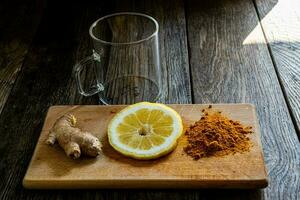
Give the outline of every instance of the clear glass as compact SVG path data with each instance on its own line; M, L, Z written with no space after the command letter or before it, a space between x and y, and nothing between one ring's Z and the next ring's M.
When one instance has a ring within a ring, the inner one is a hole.
M79 92L85 96L89 96L98 94L100 102L107 104L130 104L143 101L156 102L162 95L161 90L162 86L160 62L159 55L158 32L159 27L157 21L153 18L147 15L139 13L133 13L127 12L125 13L118 13L105 16L99 19L92 24L89 30L90 36L93 42L93 54L76 64L74 68L75 76ZM87 73L92 73L92 75L87 75Z

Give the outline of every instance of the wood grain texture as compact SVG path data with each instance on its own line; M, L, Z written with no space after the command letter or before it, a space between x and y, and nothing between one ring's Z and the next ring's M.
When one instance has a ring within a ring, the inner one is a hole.
M162 73L163 88L162 89L165 97L160 100L161 102L170 103L191 103L191 90L189 74L188 53L187 44L186 27L184 7L184 2L180 0L170 1L155 0L151 1L146 0L144 1L136 1L130 0L120 1L112 0L111 12L118 12L131 11L144 13L153 17L158 21L159 27L159 35L160 53Z
M171 198L175 199L184 198L197 198L198 192L183 191L179 192L169 191L127 191L119 190L111 191L107 190L87 191L27 191L22 186L22 180L39 136L48 106L59 104L97 104L98 100L96 96L89 98L84 98L77 93L74 81L71 75L73 66L75 62L91 53L91 46L87 30L91 23L101 16L117 11L114 5L121 5L120 1L112 6L111 1L101 2L69 3L50 1L47 5L41 24L33 41L30 51L27 55L23 65L23 69L17 80L0 118L0 132L1 136L0 147L0 176L2 180L0 184L0 199L129 199L155 198L160 199ZM184 27L184 8L182 1L162 1L158 3L146 1L143 3L139 1L131 11L148 11L154 13L161 24L161 46L163 55L162 61L169 71L165 75L168 91L166 102L190 103L190 90L187 65L188 58L182 54L188 49L182 44L186 44L186 38L180 38L185 36L185 31L181 30L179 35L175 30ZM253 196L253 192L241 191ZM172 82L172 77L176 77L176 82Z
M176 149L168 155L158 159L146 161L140 161L129 158L120 154L109 145L107 135L107 129L108 125L114 114L127 106L54 106L49 109L42 131L29 167L23 181L23 185L27 188L34 189L89 188L257 188L266 187L267 183L267 177L262 152L258 122L256 118L255 108L249 104L220 104L218 105L212 105L215 111L220 111L231 119L240 121L244 125L253 127L254 133L249 135L252 146L249 152L221 157L214 157L204 158L197 161L184 153L183 148L187 145L187 141L184 135L179 139ZM71 113L77 117L78 125L81 129L92 133L101 140L103 145L102 152L96 159L87 159L73 160L67 157L59 147L53 148L45 143L51 128L56 120L66 113ZM175 109L182 117L184 126L186 127L200 119L203 114L201 110L208 107L208 105L174 105L168 105Z
M43 0L38 3L34 1L23 1L15 0L13 1L1 1L0 6L0 11L1 15L0 20L0 114L2 110L14 84L17 77L21 69L23 61L29 49L32 40L37 29L39 23L42 16L43 4Z
M300 29L299 31L300 23L300 1L294 0L277 0L273 1L261 0L255 0L255 2L260 20L261 25L271 52L273 61L277 70L280 80L284 90L288 105L295 120L295 124L299 139L300 135L300 65Z
M300 179L299 175L300 147L298 139L293 125L266 45L257 43L248 44L244 44L244 41L255 28L258 23L258 19L252 1L228 0L207 2L189 1L187 12L188 36L190 51L190 60L193 83L194 98L196 103L219 102L251 102L257 106L258 114L262 132L262 142L270 180L269 187L261 191L260 198L267 199L299 199L299 191ZM259 26L252 39L258 41L264 41L263 34Z
M74 82L72 78L72 67L77 57L77 48L83 49L83 46L89 44L79 44L79 42L82 26L88 27L86 20L87 9L93 5L88 5L83 9L82 5L78 3L70 4L60 4L59 6L55 2L48 4L36 36L33 41L31 49L27 55L23 65L23 69L17 79L14 87L3 111L0 117L0 134L3 139L0 143L0 156L1 160L0 171L0 175L3 180L0 184L0 199L21 199L30 196L33 198L43 198L43 194L29 193L22 189L21 178L25 172L25 167L28 163L42 126L42 119L45 115L49 106L53 104L67 104L70 102L97 103L97 99L88 98L81 100L81 97L77 98L80 95L74 95L75 91ZM51 194L47 195L44 194L44 198L51 198ZM66 10L73 11L66 15ZM85 50L80 53L84 54ZM52 194L54 199L55 194Z
M160 100L159 96L166 93L160 93L161 69L159 64L158 35L152 35L156 31L155 23L151 20L143 16L122 14L120 15L114 16L99 23L93 30L95 36L109 42L119 43L119 45L107 45L93 39L95 51L100 55L100 61L98 64L98 77L104 76L100 82L103 84L103 91L99 93L103 102L107 104L130 104L143 101L154 102ZM136 42L144 39L146 39L145 41L129 45L120 44L121 43ZM153 36L147 39L151 35Z
M92 22L104 15L119 12L127 12L129 11L145 13L155 18L159 24L159 46L162 77L162 81L163 85L162 90L164 97L159 100L160 102L171 103L191 103L191 90L189 74L188 56L185 18L184 5L183 0L169 1L163 1L159 0L149 1L143 1L127 0L123 1L113 0L111 1L106 1L95 5L91 4L88 10L84 15L81 20L80 26L77 31L79 32L76 39L78 46L74 61L82 59L91 54L91 52L93 45L89 38L88 32L87 31ZM70 80L68 87L70 88L71 99L70 104L81 104L85 102L98 102L96 96L89 98L83 97L77 93L74 81ZM90 73L83 76L83 80L88 80L94 77Z

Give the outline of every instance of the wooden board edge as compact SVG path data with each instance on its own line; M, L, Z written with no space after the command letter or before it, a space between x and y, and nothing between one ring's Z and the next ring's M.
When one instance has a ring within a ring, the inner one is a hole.
M257 127L258 143L260 149L262 162L263 162L264 174L264 178L266 181L266 188L268 185L269 180L268 176L265 160L264 155L261 139L261 130L258 118L257 117L256 106L252 104L249 104L252 106L252 110L255 123L257 125L256 129Z
M68 107L80 107L78 106L92 107L96 106L97 107L111 107L118 106L116 107L128 106L128 104L109 105L102 105L98 104L90 105L83 105L75 104L71 104L69 105L54 105L49 107L48 112L51 109L55 108ZM255 105L251 103L214 103L198 104L189 104L183 103L185 104L163 104L165 105L189 105L187 106L197 105L206 106L213 105L211 106L216 105L220 106L225 105L248 105L254 108L255 108ZM160 103L162 104L164 103Z
M24 188L27 188L28 182L30 182L28 178L28 174L29 170L31 167L33 160L36 156L37 152L37 145L40 140L41 140L41 137L42 129L43 131L46 124L45 122L46 122L52 109L54 109L52 108L57 106L50 106L47 111L46 116L44 120L44 122L41 130L40 133L38 140L36 142L35 148L30 161L28 166L27 167L25 174L22 181L22 184Z
M45 183L45 181L25 179L23 181L23 187L27 189L188 189L211 188L239 189L261 189L267 187L268 183L267 179L247 180L226 180L226 182L222 181L214 180L190 181L192 180L165 180L167 179L159 180L151 180L143 181L142 180L143 184L141 184L141 180L120 180L117 182L114 180L82 181L75 183L71 181L49 181Z

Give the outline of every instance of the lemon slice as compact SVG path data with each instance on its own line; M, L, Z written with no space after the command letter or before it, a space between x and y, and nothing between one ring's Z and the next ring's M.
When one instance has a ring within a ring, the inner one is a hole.
M178 138L183 134L183 127L180 115L174 110L162 104L155 103L141 102L127 107L115 115L113 119L110 122L108 128L108 136L109 142L113 148L124 155L138 159L152 159L157 158L166 154L173 150L176 147Z

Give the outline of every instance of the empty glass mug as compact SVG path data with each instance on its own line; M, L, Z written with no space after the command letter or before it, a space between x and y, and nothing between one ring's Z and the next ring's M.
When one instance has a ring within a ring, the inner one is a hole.
M158 31L159 27L157 21L153 18L145 14L125 12L127 13L118 13L105 16L99 19L92 24L89 30L90 36L93 42L93 55L82 60L74 66L74 72L77 85L80 94L87 96L98 94L100 102L107 104L130 104L143 101L156 102L162 95L161 90L162 86L158 40ZM86 78L88 73L92 73L93 78Z

